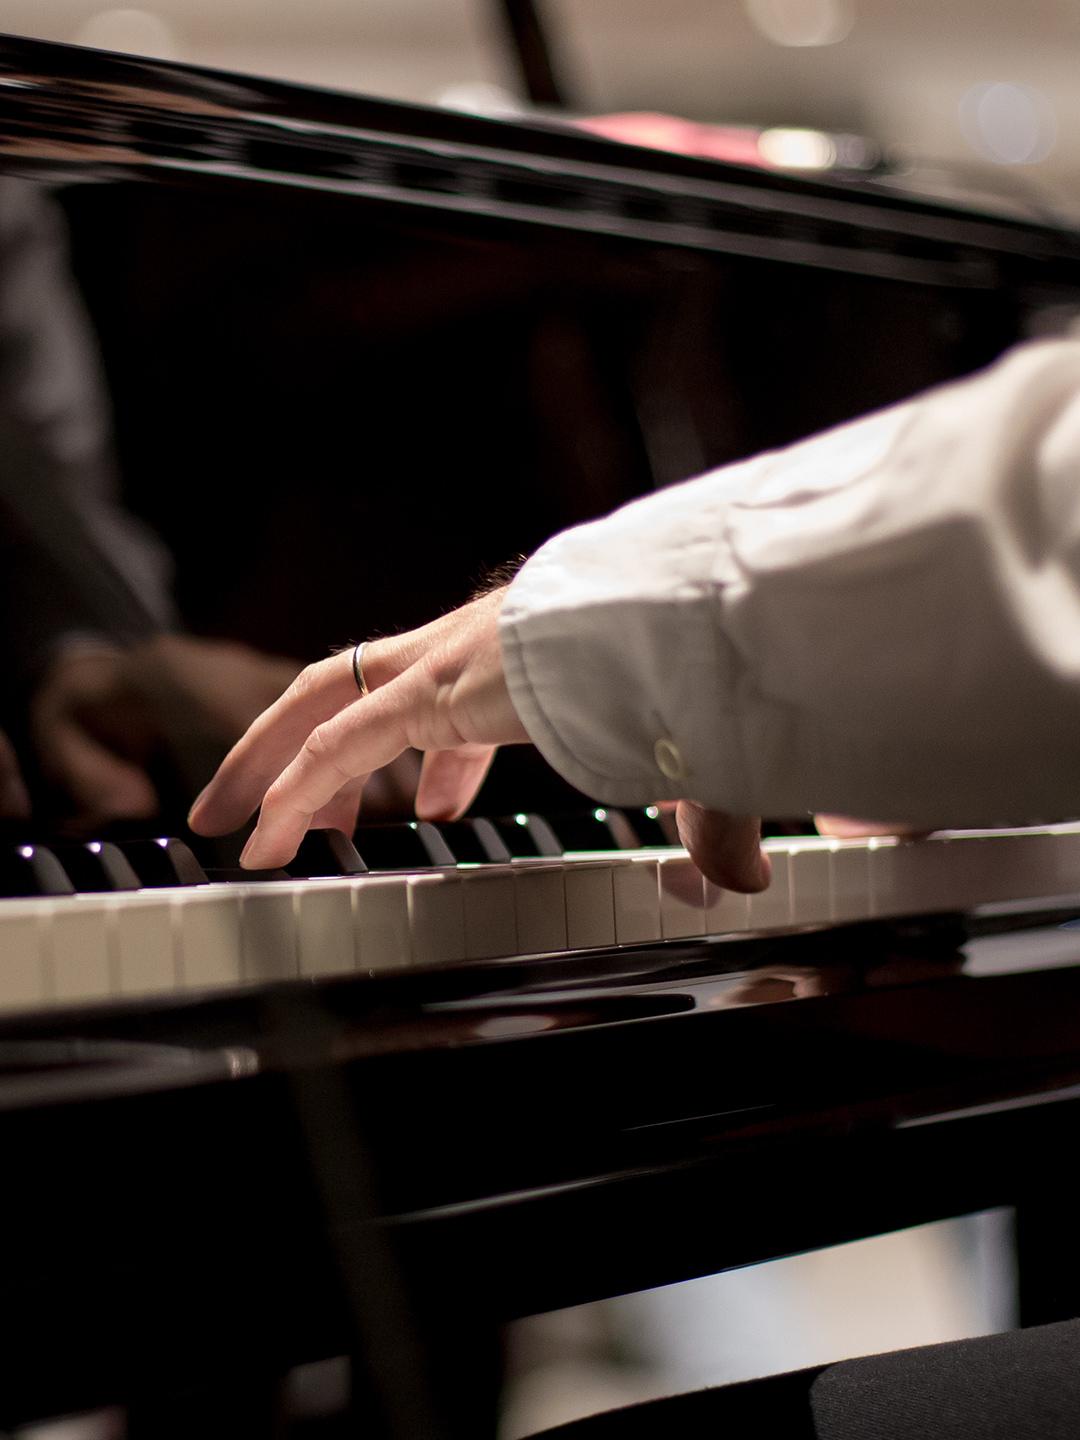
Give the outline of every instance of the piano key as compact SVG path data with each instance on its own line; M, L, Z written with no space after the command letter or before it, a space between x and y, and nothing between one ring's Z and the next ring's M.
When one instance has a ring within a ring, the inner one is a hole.
M415 964L422 965L459 960L465 955L465 937L462 883L456 872L428 873L406 876L412 957Z
M240 907L234 887L207 888L172 897L177 949L177 972L185 989L231 988L240 984L242 979Z
M612 945L616 943L612 873L614 865L604 862L579 861L565 864L563 872L565 900L567 947L571 949Z
M55 855L44 846L26 844L3 847L0 851L0 897L24 897L74 895L75 887Z
M706 934L706 919L704 881L701 873L683 851L673 855L660 857L658 861L659 887L662 931L664 939L694 937Z
M523 812L514 815L497 818L492 822L508 849L512 858L558 858L564 853L563 847L548 822L539 815Z
M31 1009L46 1004L51 989L48 959L48 929L54 907L39 900L23 901L14 899L5 901L0 909L3 941L0 951L0 1011Z
M405 877L370 875L355 879L351 888L358 969L372 971L387 968L404 968L412 962L408 885Z
M603 807L596 807L591 810L554 816L549 819L550 828L565 852L605 852L640 848L640 842L627 817L620 811Z
M106 998L116 990L110 960L109 929L103 904L93 897L79 897L53 909L49 930L49 945L51 953L52 997L60 1002L73 1002Z
M787 927L793 924L790 889L788 841L771 841L766 846L772 865L772 878L766 891L750 895L748 901L748 922L751 930Z
M59 845L51 847L78 893L96 893L137 890L140 886L139 878L127 858L114 842L94 841Z
M103 902L108 912L116 956L116 987L122 995L147 995L167 992L179 988L173 907L169 892L158 891L110 897Z
M805 840L791 840L787 846L789 877L789 898L793 922L800 925L828 923L832 917L831 876L831 855L829 842L818 837L810 837Z
M511 956L518 952L514 869L508 864L500 867L491 866L460 872L464 919L465 957L471 959Z
M612 875L616 942L620 944L642 943L662 939L662 928L660 908L658 863L655 858L634 857L629 864L615 865Z
M560 863L538 860L522 860L513 865L514 893L519 953L526 955L564 951L568 946L564 866Z
M450 822L440 822L437 828L457 863L508 863L511 858L510 852L495 826L489 819L476 817Z
M867 919L871 912L870 872L868 847L865 841L832 839L829 843L830 869L830 914L834 923L853 922Z
M245 981L263 982L293 979L299 975L298 940L294 886L266 884L245 888L240 900L240 912L242 957L239 971Z
M355 887L343 881L328 880L324 882L312 881L298 888L295 896L296 910L298 963L300 975L325 976L351 973L358 968L358 945L353 911Z
M351 839L338 829L313 829L306 833L294 858L286 868L287 874L295 878L323 878L364 873L369 867L361 857Z
M436 827L428 822L414 821L401 824L359 826L354 835L354 842L368 870L377 872L417 870L432 867L452 866L455 862L454 856Z
M637 809L633 809L623 812L631 827L636 835L640 846L648 848L667 848L680 845L674 812L653 805Z
M186 842L170 837L154 837L117 841L119 847L138 877L142 888L167 888L199 885L207 883L206 873Z
M747 930L750 925L750 897L745 894L725 889L706 879L703 884L706 934L711 935L720 935Z

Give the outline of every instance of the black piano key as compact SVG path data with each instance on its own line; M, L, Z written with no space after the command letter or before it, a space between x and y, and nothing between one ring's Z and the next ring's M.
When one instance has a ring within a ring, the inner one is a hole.
M54 851L78 892L93 893L134 890L140 888L141 882L130 862L117 845L111 842L89 841L80 843L66 843L56 846Z
M181 840L170 837L154 837L119 842L119 847L131 865L143 887L156 888L197 885L207 883L207 874L190 848Z
M458 863L507 863L511 858L510 852L495 826L490 820L483 818L468 818L452 822L440 822L437 828Z
M493 820L495 826L513 858L558 857L564 853L563 846L547 821L537 814L519 813Z
M368 866L346 834L337 829L315 829L307 832L293 861L285 868L288 875L294 878L331 877L365 873Z
M25 844L0 847L0 897L29 897L71 895L75 893L75 886L60 862L50 850L40 845Z
M207 866L205 871L209 883L227 883L272 882L287 881L294 878L285 869L246 870L238 866L218 867Z
M674 811L662 810L657 806L651 805L638 809L634 809L624 812L625 816L638 838L638 843L643 847L653 848L680 845L675 820Z
M356 830L354 840L369 869L376 871L411 870L454 865L455 857L437 828L429 822L413 821L401 824L363 825Z
M590 810L552 816L549 824L565 851L607 851L639 848L641 843L627 816L621 811L604 807L595 807Z

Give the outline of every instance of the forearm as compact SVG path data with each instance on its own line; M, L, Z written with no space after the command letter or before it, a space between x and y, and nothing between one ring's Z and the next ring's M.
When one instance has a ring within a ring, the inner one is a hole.
M603 521L559 536L528 563L510 588L501 622L511 696L529 732L557 769L585 790L616 803L685 795L735 813L792 813L820 809L932 823L988 822L1076 809L1080 778L1080 342L1028 346L982 375L778 453L767 455L637 502Z

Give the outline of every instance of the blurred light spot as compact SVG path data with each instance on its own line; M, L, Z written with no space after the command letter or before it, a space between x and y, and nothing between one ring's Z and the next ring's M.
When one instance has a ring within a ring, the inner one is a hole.
M528 815L523 813L518 813L513 817L518 825L523 826L528 824Z
M660 815L659 806L651 805L645 808L645 813L648 818L655 820Z
M854 23L854 14L850 0L742 0L751 21L761 34L776 44L793 47L823 46L840 42L850 33Z
M1054 146L1057 133L1056 118L1050 101L1034 88L1017 83L998 82L977 85L966 91L960 102L960 122L965 138L978 153L1000 164L1031 164L1045 159Z
M779 168L809 170L824 170L832 168L837 158L836 146L832 137L823 132L807 129L773 128L763 132L758 138L758 149L762 159L767 163Z
M522 102L507 89L495 84L477 81L454 84L438 92L434 98L436 105L473 114L489 116L520 116L523 112Z
M593 811L595 820L602 823L607 819L607 810L602 808L598 808Z
M74 35L75 43L99 49L168 60L179 58L179 45L174 31L161 17L148 10L136 9L110 9L98 13L85 22Z

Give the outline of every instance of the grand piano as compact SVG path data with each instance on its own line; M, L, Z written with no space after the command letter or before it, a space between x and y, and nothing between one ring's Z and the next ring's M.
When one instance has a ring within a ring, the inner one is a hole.
M653 816L602 816L530 763L509 761L489 782L477 812L508 821L455 836L401 836L413 857L349 868L339 844L303 873L245 884L164 843L162 869L79 888L35 828L7 845L0 911L0 1133L5 1164L0 1245L5 1280L0 1424L116 1404L129 1407L133 1435L272 1433L271 1382L301 1361L352 1355L355 1409L377 1435L493 1434L498 1327L509 1319L1000 1204L1016 1207L1024 1321L1060 1318L1080 1305L1066 1163L1080 1110L1080 843L1074 826L844 847L783 834L771 841L784 879L756 907L708 892ZM367 633L415 622L464 597L483 570L637 493L800 435L985 364L1014 341L1067 323L1080 292L1080 247L1071 231L1039 218L918 199L887 179L813 181L615 145L556 124L499 122L13 39L0 42L0 168L62 212L70 269L97 338L125 504L163 539L176 565L175 604L186 627L306 659L338 640L347 615ZM199 751L162 782L162 833L179 837L182 806L211 758ZM58 564L81 543L59 518ZM296 551L318 556L306 572L285 562Z

